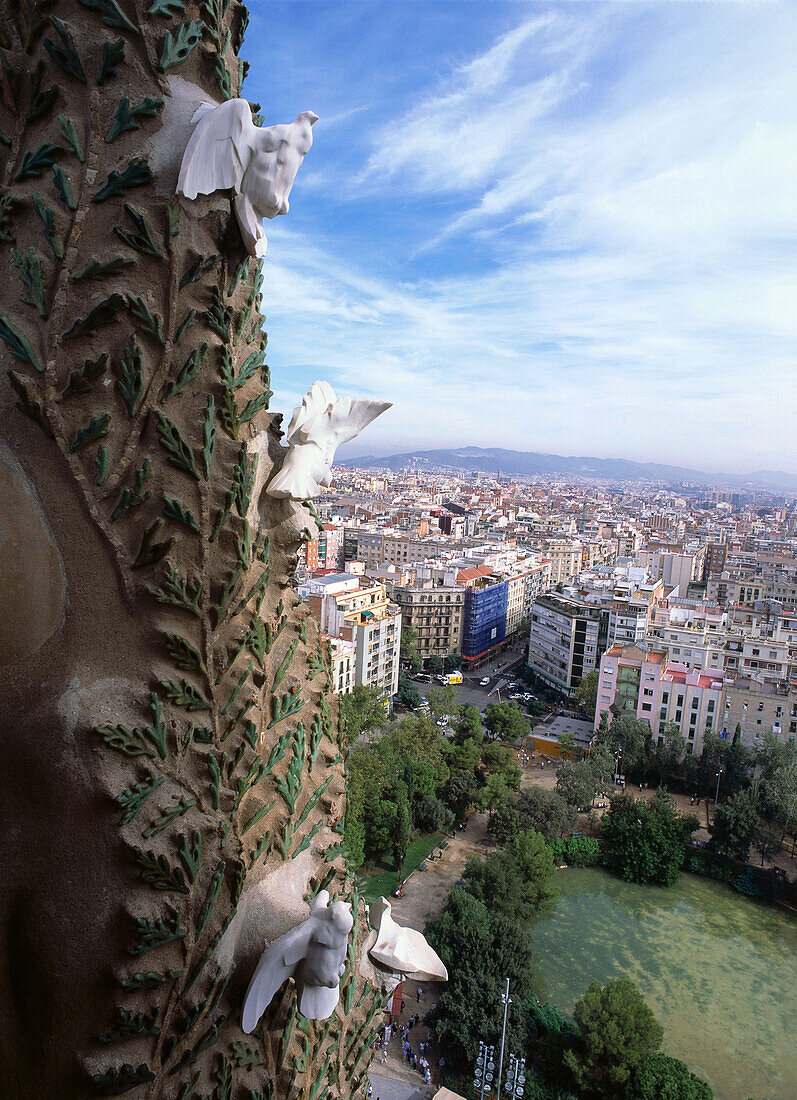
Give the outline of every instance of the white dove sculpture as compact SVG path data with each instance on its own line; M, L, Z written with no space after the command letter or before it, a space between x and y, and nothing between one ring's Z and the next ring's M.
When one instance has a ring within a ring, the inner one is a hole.
M183 156L176 191L188 199L230 188L235 192L234 206L243 239L248 251L255 257L265 257L268 242L260 221L289 212L288 197L303 158L312 146L312 127L318 116L309 111L301 112L293 123L263 128L254 125L249 103L242 99L231 99L220 105L202 104L191 119L196 125Z
M272 943L263 954L247 989L242 1014L242 1030L248 1034L252 1032L275 995L288 977L294 977L298 989L299 1011L308 1019L328 1019L339 1000L339 982L345 968L349 933L353 925L350 903L336 901L329 905L330 894L323 889L312 901L308 918Z
M316 497L320 491L320 486L329 486L331 479L330 472L336 448L343 443L356 437L361 430L390 407L393 403L345 398L337 399L333 388L327 382L315 382L294 412L286 433L289 449L281 468L266 488L267 494L273 497L303 501Z
M369 957L374 962L404 979L419 981L447 981L448 973L445 965L420 932L399 925L393 920L391 903L383 896L370 905L369 920L376 933L376 941L368 950Z

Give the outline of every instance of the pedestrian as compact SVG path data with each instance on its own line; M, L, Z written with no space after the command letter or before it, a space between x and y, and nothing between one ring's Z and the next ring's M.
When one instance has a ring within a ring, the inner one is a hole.
M387 1050L385 1045L382 1045L381 1052L381 1060L384 1064L387 1060Z
M421 999L423 994L423 990L419 985L416 990L417 1003L418 1002L419 1003Z
M438 1061L438 1065L441 1076L445 1067L445 1060L443 1056L441 1056Z
M401 1008L400 1010L402 1015L405 1009L405 1002L403 998L402 997L401 1004Z
M690 805L694 805L695 800L693 795L690 800Z

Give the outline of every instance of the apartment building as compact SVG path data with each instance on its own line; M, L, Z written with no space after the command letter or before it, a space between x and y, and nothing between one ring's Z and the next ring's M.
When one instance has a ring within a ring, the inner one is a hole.
M463 570L456 576L459 584L465 583L464 596L462 643L462 656L464 665L474 665L485 660L500 648L506 637L508 590L508 580L490 574L486 566L473 570ZM481 574L486 570L488 575L480 575L471 580L460 580L473 572Z
M354 685L362 684L376 688L389 697L396 693L398 685L401 620L401 609L388 599L384 585L363 583L361 578L347 574L335 574L311 579L299 587L299 592L319 621L322 634L354 643Z
M722 720L725 731L732 736L739 727L743 742L754 745L762 740L764 733L773 733L784 741L795 741L797 737L797 689L783 682L779 684L763 683L755 679L740 678L726 684Z
M398 586L393 589L393 597L401 610L403 627L409 626L418 633L417 647L420 656L425 659L431 656L445 656L461 653L465 591L462 587L436 587L429 583L425 585Z
M568 697L574 697L576 689L582 678L598 665L600 658L606 647L608 628L608 615L601 608L549 593L535 601L532 610L529 638L528 657L529 668L546 683Z

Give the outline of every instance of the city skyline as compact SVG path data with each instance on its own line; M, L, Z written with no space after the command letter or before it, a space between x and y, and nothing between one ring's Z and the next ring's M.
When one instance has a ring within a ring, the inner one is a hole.
M290 120L302 108L318 112L314 144L292 193L290 218L270 222L264 293L276 406L288 413L312 381L325 377L342 393L381 396L395 405L346 455L470 445L695 465L707 470L794 469L797 448L788 429L795 409L787 374L797 326L791 304L797 269L791 245L797 226L791 192L797 149L793 136L797 83L789 48L797 16L784 5L503 4L313 5L275 3L252 15L245 53L255 63L244 94L260 102L267 122Z

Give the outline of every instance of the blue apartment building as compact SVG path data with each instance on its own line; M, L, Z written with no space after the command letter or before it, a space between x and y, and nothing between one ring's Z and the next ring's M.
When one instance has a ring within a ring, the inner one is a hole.
M508 580L501 580L494 583L488 583L481 587L476 586L466 588L463 621L462 650L463 661L472 664L486 658L502 644L506 637L506 630L508 599Z

